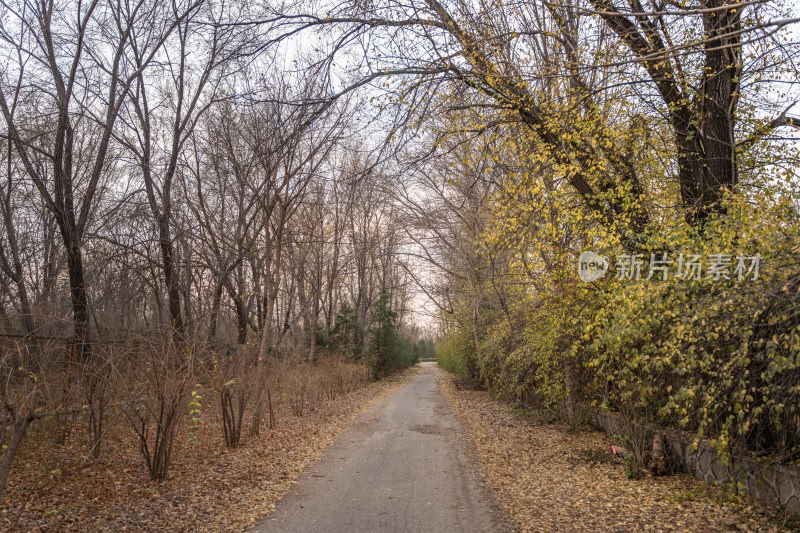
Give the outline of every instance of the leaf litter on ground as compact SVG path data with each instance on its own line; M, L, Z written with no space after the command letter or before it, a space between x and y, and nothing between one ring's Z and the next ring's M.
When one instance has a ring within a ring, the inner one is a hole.
M440 386L451 407L458 417L479 459L481 472L494 493L501 511L517 531L536 532L600 532L607 533L674 532L705 533L731 531L775 533L789 530L774 523L774 508L745 496L736 496L684 474L657 477L649 475L637 480L626 478L623 461L609 454L610 437L604 433L587 427L569 431L565 427L515 414L509 404L484 391L463 389L456 377L441 369L437 369Z
M32 436L31 446L25 446L17 460L4 499L0 501L0 530L42 532L59 531L175 531L198 532L241 531L264 518L302 473L321 456L322 452L348 424L375 402L414 377L418 369L412 368L400 375L367 385L358 390L320 403L314 410L295 417L286 401L275 406L277 425L272 429L263 430L261 436L245 438L238 448L227 448L223 445L221 422L205 419L197 431L196 442L183 433L177 437L168 479L162 483L150 482L134 436L127 426L116 432L116 439L108 442L99 461L83 466L83 451L39 442ZM213 392L201 393L206 398L214 398Z

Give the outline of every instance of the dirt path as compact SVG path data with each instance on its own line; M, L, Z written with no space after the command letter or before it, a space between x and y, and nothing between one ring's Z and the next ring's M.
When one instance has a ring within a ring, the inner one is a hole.
M431 365L423 364L423 371L415 380L390 394L359 418L328 452L320 463L301 479L295 489L283 499L268 518L250 531L256 532L341 532L502 531L501 521L492 501L477 480L459 422L450 410L440 391Z

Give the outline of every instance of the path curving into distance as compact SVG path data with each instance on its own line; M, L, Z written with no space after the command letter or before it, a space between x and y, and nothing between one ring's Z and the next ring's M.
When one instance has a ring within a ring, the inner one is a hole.
M306 473L266 519L250 530L254 533L298 533L315 532L338 533L420 532L477 532L506 530L489 493L481 487L476 474L476 468L459 422L451 411L439 389L434 373L435 364L423 363L420 375L378 402L351 425L326 452L322 460Z

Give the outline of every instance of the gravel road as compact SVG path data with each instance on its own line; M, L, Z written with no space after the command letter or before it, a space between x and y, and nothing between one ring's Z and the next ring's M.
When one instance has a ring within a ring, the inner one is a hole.
M341 533L414 532L476 532L505 530L491 498L477 479L472 458L460 425L438 388L432 365L423 363L423 371L413 381L391 393L366 412L343 433L318 464L314 466L282 500L273 513L251 530L255 533L280 532L294 533L317 532Z

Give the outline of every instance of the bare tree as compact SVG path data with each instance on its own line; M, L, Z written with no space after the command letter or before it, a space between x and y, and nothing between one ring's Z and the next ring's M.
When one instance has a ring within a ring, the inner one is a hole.
M32 306L28 290L28 283L26 279L26 273L23 268L20 246L17 228L15 222L15 212L18 206L19 189L23 185L14 177L20 174L14 163L13 144L9 141L7 145L8 150L5 154L5 165L6 174L5 179L0 185L0 214L3 224L4 245L0 247L0 268L7 277L15 284L17 297L19 304L19 313L22 317L25 335L32 333L34 328Z
M272 326L274 319L275 305L281 284L281 272L285 230L289 221L296 213L307 187L331 152L345 123L344 106L339 107L336 112L326 116L321 115L322 110L330 109L326 102L319 104L320 80L312 73L295 92L284 86L276 94L285 104L274 104L268 116L257 113L250 117L250 138L260 167L258 181L253 187L261 209L261 216L265 216L263 252L260 259L264 275L262 298L264 319L258 355L259 377L251 434L258 434L260 430L260 419L267 358L272 348ZM264 128L268 123L273 128ZM299 98L293 94L305 95Z
M246 42L245 33L240 30L224 7L210 2L198 2L184 15L178 11L179 5L171 6L171 17L179 21L161 53L152 61L146 48L140 43L141 35L131 35L131 46L137 71L136 86L132 89L130 131L124 141L138 162L148 201L159 235L158 241L171 325L178 340L185 335L185 318L181 310L181 302L189 288L180 289L178 255L174 241L173 192L184 147L202 116L220 97L221 86L233 62L242 52ZM184 305L186 314L191 311Z
M0 83L0 107L8 129L7 133L29 178L33 181L45 204L56 218L66 252L76 341L79 353L85 358L90 356L89 332L90 320L82 249L84 236L104 171L113 129L121 107L140 72L185 13L176 13L176 20L164 22L157 5L143 0L131 5L105 4L96 0L87 4L60 6L51 1L33 5L27 2L4 9L0 37L11 53L5 55L13 66L6 72L15 74L15 82L4 78ZM135 27L159 28L140 43L143 62L137 67L130 59L129 38ZM44 122L45 132L29 129L28 112L54 115L57 120Z
M197 249L212 274L212 305L209 316L208 339L212 344L216 340L224 290L229 287L236 309L239 344L245 344L248 325L248 319L243 296L237 296L242 289L235 289L230 275L236 270L236 286L244 285L243 262L251 255L265 220L256 214L257 199L248 186L254 178L256 163L241 130L241 118L233 104L227 102L219 104L204 123L204 131L193 137L184 157L183 176L184 197L195 199L187 204L200 231L196 237L204 244Z

